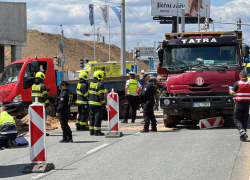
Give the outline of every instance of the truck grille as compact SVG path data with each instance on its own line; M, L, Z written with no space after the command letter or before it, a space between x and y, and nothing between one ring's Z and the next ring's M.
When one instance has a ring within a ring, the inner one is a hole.
M210 84L204 84L200 86L199 86L196 84L189 84L190 87L210 87L212 85Z
M198 89L188 89L192 92L198 92L201 91L199 92L204 91L211 91L211 88L198 88L200 89L196 88Z

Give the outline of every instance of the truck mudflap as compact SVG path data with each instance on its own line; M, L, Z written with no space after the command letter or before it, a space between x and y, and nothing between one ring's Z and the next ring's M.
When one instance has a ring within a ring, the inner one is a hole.
M7 111L10 115L14 116L17 116L24 115L28 113L28 108L31 103L32 102L18 102L20 103L15 103L3 104L3 107L4 105L7 109Z
M229 96L206 96L208 97L202 96L186 96L166 97L161 97L160 100L160 107L164 109L173 108L177 109L186 108L218 108L229 107L233 107L234 103L233 96L227 95Z

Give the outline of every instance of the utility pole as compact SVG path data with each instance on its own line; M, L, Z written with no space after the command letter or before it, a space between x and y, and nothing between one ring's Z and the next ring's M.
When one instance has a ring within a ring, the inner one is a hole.
M177 33L179 33L179 0L177 0Z
M126 74L126 54L125 50L126 46L125 25L125 0L121 0L121 75L125 76Z
M61 38L62 42L60 44L59 42L59 47L62 54L61 60L63 61L61 63L62 67L62 78L64 81L64 64L66 61L66 56L64 54L64 45L65 47L64 38L64 34L62 28L62 24L60 25L61 27L61 31L62 35Z
M200 0L198 0L198 32L200 32Z

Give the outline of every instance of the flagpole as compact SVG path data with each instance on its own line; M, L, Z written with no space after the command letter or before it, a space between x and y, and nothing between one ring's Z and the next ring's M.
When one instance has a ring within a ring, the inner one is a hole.
M109 30L109 62L110 60L110 25L109 12L109 4L108 6L108 16Z
M95 17L94 8L94 4L93 7L93 12L94 26L94 62L96 60L95 53Z

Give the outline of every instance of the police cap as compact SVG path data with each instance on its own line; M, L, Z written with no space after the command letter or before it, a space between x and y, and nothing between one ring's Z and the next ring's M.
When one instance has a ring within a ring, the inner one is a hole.
M137 73L130 71L129 74L131 75L135 75Z
M59 85L60 86L64 86L64 85L68 86L69 84L69 83L65 81L61 81Z
M143 79L147 77L148 76L150 75L148 74L144 74L143 77Z

